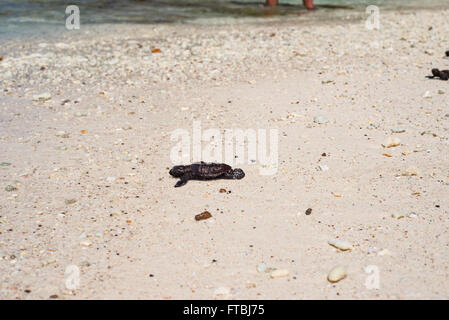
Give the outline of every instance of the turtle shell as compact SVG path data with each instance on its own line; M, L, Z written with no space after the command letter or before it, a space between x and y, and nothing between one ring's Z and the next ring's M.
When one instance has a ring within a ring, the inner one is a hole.
M199 178L201 178L212 179L217 178L224 174L230 170L232 170L232 167L226 164L220 163L207 163L202 162L198 163L192 164L192 173Z

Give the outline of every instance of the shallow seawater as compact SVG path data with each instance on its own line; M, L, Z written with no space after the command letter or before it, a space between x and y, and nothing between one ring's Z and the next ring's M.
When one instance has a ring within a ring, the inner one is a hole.
M16 38L25 35L42 35L65 30L66 6L75 4L79 7L81 24L129 23L201 23L205 24L230 23L244 23L258 21L268 18L276 18L300 16L305 17L311 21L316 20L331 19L337 16L342 16L349 12L363 12L368 5L375 5L388 10L399 10L405 8L428 8L449 7L448 0L315 0L318 10L312 14L308 13L302 5L302 0L280 0L281 6L274 8L265 8L261 5L265 0L76 0L0 0L0 39Z

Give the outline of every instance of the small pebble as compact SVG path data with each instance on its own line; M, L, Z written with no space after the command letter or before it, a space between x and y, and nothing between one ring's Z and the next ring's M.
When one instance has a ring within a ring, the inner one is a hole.
M392 254L388 249L384 249L378 252L379 257L380 256L384 256L389 255L391 256Z
M9 166L12 164L7 162L6 162L2 162L1 161L0 166Z
M65 138L69 138L69 134L63 131L58 131L56 134L57 137Z
M289 275L289 271L285 269L278 269L271 272L270 277L274 279L275 278L287 277Z
M49 93L41 93L43 94L35 95L33 97L33 101L46 101L51 99L51 94Z
M389 137L382 145L384 146L382 147L388 148L395 147L400 145L400 139L396 137Z
M396 127L394 128L392 128L391 131L393 133L404 133L406 130L404 128Z
M345 278L347 274L346 268L342 266L336 266L329 271L327 279L329 280L327 281L334 283L339 281Z
M221 286L223 287L219 287L214 290L214 296L218 297L221 296L229 296L231 293L231 289L229 287Z
M205 211L200 214L195 215L195 220L197 221L204 220L208 219L212 217L211 213L207 211Z
M91 246L91 242L86 240L82 241L80 243L81 246L87 247Z
M319 116L315 116L313 121L318 124L324 124L330 121L324 116L320 115Z
M398 212L394 213L393 212L392 217L396 219L400 219L405 217L405 214L403 213L396 213Z
M268 267L267 266L267 265L263 263L259 263L261 264L257 265L257 271L261 273L266 271Z
M326 165L320 165L318 166L319 170L324 172L329 170L329 167Z
M328 244L334 247L343 251L351 250L353 249L352 245L348 242L343 240L337 239L333 239L328 241Z
M306 215L310 215L312 212L312 208L308 208L305 212Z
M75 199L67 199L66 201L65 199L65 204L68 205L76 203L77 200Z
M256 288L256 284L254 283L248 282L247 284L246 282L246 287L247 289Z
M420 175L419 170L419 169L413 166L412 166L408 168L400 175L405 176L418 176Z
M9 192L16 191L17 189L17 188L11 185L7 185L5 188L5 191Z

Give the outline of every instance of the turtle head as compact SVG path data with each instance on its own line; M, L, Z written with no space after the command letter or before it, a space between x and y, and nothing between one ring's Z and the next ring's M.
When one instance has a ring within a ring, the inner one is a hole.
M174 177L180 177L184 174L186 170L185 166L179 165L181 166L174 166L169 172L170 175Z
M432 69L431 71L434 77L439 77L440 73L440 70L435 68L436 69Z
M242 179L245 175L244 171L242 169L238 168L232 170L232 175L233 179Z

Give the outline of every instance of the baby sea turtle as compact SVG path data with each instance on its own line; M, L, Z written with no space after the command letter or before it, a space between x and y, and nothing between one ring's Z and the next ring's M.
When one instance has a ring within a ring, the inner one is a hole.
M225 179L242 179L245 175L242 169L237 168L232 170L232 167L226 164L220 163L210 163L200 162L198 163L194 163L190 165L185 165L174 166L169 172L170 175L180 179L175 185L175 187L180 187L186 184L188 180L202 180Z
M442 80L449 80L449 70L445 70L433 69L431 71L433 76L432 78L438 77Z

